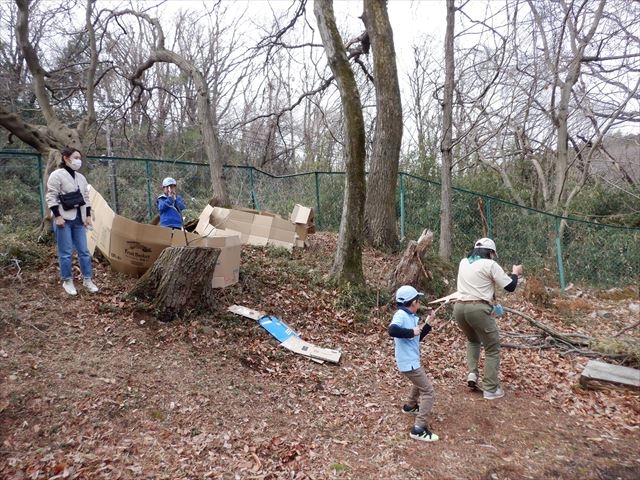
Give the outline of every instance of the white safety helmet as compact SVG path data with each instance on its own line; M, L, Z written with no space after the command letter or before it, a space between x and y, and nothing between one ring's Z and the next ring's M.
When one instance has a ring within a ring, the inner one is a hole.
M484 248L490 250L492 250L495 254L497 258L497 253L495 243L492 239L488 238L482 238L478 240L477 240L474 246L476 248Z
M170 177L167 177L163 180L162 185L163 187L174 186L175 186L177 182L176 181L174 178Z
M396 293L395 297L397 303L404 303L409 302L420 296L424 296L424 293L418 291L413 287L409 285L404 285L399 287Z

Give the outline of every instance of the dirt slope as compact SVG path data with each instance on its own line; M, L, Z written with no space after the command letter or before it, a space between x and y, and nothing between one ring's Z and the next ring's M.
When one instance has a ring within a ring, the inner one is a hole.
M491 403L465 386L464 341L445 311L423 345L423 359L437 391L431 427L442 439L430 445L407 437L413 418L399 413L408 386L394 369L392 342L385 331L392 312L384 304L372 309L365 322L351 305L322 281L331 261L332 235L314 235L311 247L291 255L245 248L241 283L218 294L220 310L164 325L124 296L135 280L112 273L105 264L96 263L96 283L103 288L97 296L82 292L75 298L63 297L54 258L40 271L5 272L0 284L0 479L106 478L113 479L552 479L640 479L640 394L624 390L582 390L576 382L588 358L564 354L549 348L504 348L501 374L507 396ZM516 295L507 303L563 331L613 333L634 322L633 300L604 301L585 296L580 311L569 324L554 308L541 309ZM269 311L293 327L307 341L344 352L340 365L317 364L279 348L273 338L252 321L224 312L233 302ZM366 252L365 269L371 285L377 285L384 299L384 281L397 258ZM540 334L517 316L507 315L500 322L506 343L523 343ZM638 329L626 332L638 340Z

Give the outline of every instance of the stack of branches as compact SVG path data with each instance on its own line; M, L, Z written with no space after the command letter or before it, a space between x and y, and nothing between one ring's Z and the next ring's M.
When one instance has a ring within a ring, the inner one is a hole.
M640 342L632 340L627 340L620 338L622 334L640 325L640 320L616 333L611 337L592 337L584 334L562 333L536 320L529 315L511 308L503 307L504 311L517 315L527 320L530 325L542 331L544 335L505 333L505 336L525 340L526 344L502 342L502 347L522 349L526 348L537 349L548 349L552 348L560 350L562 355L575 354L587 357L594 357L608 359L635 368L640 367Z

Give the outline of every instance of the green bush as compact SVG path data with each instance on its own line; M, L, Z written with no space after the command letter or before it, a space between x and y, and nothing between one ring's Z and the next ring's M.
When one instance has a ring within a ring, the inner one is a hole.
M24 269L37 269L46 263L51 257L51 253L52 235L49 233L40 237L33 231L24 228L14 232L4 232L0 237L0 267L4 272L18 271Z

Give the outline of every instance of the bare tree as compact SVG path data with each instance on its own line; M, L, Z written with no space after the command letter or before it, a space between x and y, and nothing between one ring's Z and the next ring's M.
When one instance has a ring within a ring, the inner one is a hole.
M346 179L342 217L340 225L337 250L331 274L341 283L363 284L364 280L362 265L362 230L364 215L364 201L366 196L365 167L366 156L364 123L360 98L353 72L348 61L344 45L337 28L333 9L332 0L314 0L314 12L330 68L336 80L340 93L344 114L345 132L344 136L345 142Z
M407 165L412 167L417 174L434 179L439 177L439 170L438 161L440 148L439 141L441 135L442 113L435 94L438 85L441 81L437 72L444 70L439 59L435 58L430 48L434 38L425 38L420 42L413 45L413 68L407 74L409 93L408 109L406 108L405 136L409 135L411 140L407 142L408 148L405 154L408 162L415 160Z
M210 40L211 49L201 46L198 50L208 52L206 57L199 61L190 57L183 44L180 49L183 53L167 49L165 33L159 19L142 12L127 9L111 13L105 20L105 25L123 16L134 16L151 29L150 38L154 38L146 58L138 64L129 77L134 89L132 93L136 102L148 100L148 92L158 87L154 85L147 86L145 76L146 72L159 63L169 63L175 65L193 81L197 123L201 133L205 153L210 165L210 177L214 195L220 205L229 205L229 197L223 174L223 165L224 153L219 135L218 125L225 112L225 108L221 104L225 86L223 78L236 68L241 61L233 55L235 44L224 46L219 43L221 33L219 29L209 33L216 41ZM239 70L235 72L238 76L231 85L231 90L226 92L229 97L233 97L233 93L241 84L241 80L246 73ZM216 10L216 19L223 14ZM208 76L209 70L214 71ZM215 10L220 4L216 3Z
M365 0L363 19L371 45L373 56L374 81L376 92L376 122L368 180L368 190L377 194L367 196L365 210L365 236L373 246L391 248L396 246L398 242L395 201L400 149L402 141L402 109L393 36L385 0Z
M50 159L48 163L50 168L59 158L58 150L66 146L82 149L84 140L89 128L95 124L96 118L94 95L96 86L99 80L98 69L98 54L92 18L93 2L87 2L84 21L84 32L87 36L86 42L76 42L74 50L67 52L76 60L62 65L56 70L52 70L51 58L47 58L48 65L42 62L41 55L37 41L41 32L33 33L31 26L32 18L42 14L37 21L41 21L40 28L53 21L54 16L58 14L57 23L66 14L64 8L52 9L45 14L40 12L38 3L27 0L14 0L17 8L15 29L16 39L21 56L15 67L20 68L20 62L24 61L31 79L31 92L40 112L42 124L24 117L20 108L8 110L6 104L0 105L0 126ZM66 100L72 97L84 103L83 114L75 118L65 119L61 117L61 110Z
M441 145L442 158L441 177L440 235L439 246L439 256L448 260L451 256L451 217L452 183L453 147L453 104L455 63L454 62L454 39L455 13L456 9L454 0L447 0L446 28L445 39L445 79L443 91L443 131Z
M640 57L638 36L633 34L640 26L639 7L625 2L605 1L536 2L516 0L508 3L511 28L511 51L500 82L502 108L492 108L494 131L500 132L494 141L478 147L478 160L498 172L512 195L520 203L524 203L528 191L530 206L566 215L578 194L591 179L591 166L595 159L607 158L602 146L608 136L621 125L639 121L638 104Z

